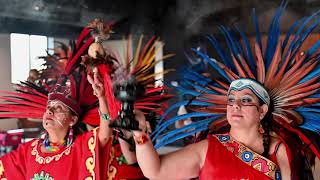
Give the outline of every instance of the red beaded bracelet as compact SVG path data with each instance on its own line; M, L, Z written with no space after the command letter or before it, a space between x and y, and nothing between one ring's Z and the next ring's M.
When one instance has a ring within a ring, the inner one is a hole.
M134 138L136 143L136 144L140 145L144 144L149 141L149 139L147 135L146 134L142 134L140 137L136 137Z

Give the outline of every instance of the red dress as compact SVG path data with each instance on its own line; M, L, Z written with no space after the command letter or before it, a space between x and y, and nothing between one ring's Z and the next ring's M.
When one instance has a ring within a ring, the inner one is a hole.
M243 180L253 180L257 179L262 180L279 179L280 175L277 166L269 160L269 161L265 158L244 147L244 146L232 140L229 135L219 135L215 136L208 136L208 149L204 166L202 168L200 174L200 180L226 179Z
M105 177L105 171L100 171L101 167L106 167L107 157L102 154L105 154L98 151L105 152L105 149L109 149L110 143L104 148L99 148L99 143L97 135L98 129L93 129L95 130L77 136L77 137L72 145L54 153L44 153L40 151L40 146L42 143L42 139L36 139L19 146L18 149L0 158L0 179L17 180L29 179L36 180L44 179L51 180L59 180L72 179L76 180L85 179L99 180Z
M107 172L107 176L109 180L141 180L146 179L138 165L127 165L125 162L121 161L121 158L125 158L124 157L121 151L120 145L118 141L116 141L114 145L111 146L109 162L109 164Z

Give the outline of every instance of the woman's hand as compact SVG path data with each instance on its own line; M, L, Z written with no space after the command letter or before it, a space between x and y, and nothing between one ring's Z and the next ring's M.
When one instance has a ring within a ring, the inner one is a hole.
M97 67L93 67L93 75L88 73L87 78L90 84L92 85L93 93L97 97L99 101L100 119L99 132L98 136L100 145L101 147L105 147L108 142L110 142L110 140L112 136L112 130L109 126L111 120L101 115L108 115L109 113L107 102L107 100L105 96L105 92L103 79L100 75Z
M150 124L146 119L144 113L141 111L136 109L134 112L135 114L136 121L140 122L139 123L139 128L142 132L146 133L150 133L152 132Z
M92 86L94 95L98 97L99 98L103 98L105 97L105 93L103 80L98 71L98 69L99 68L95 67L93 69L93 75L88 73L87 78L89 82Z

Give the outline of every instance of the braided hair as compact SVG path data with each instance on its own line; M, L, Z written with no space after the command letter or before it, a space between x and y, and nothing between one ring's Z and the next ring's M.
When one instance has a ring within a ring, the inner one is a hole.
M264 150L262 155L267 158L268 158L269 154L270 146L270 132L272 120L271 121L273 109L273 104L271 101L269 106L267 114L264 117L260 122L264 131L263 134L263 144ZM260 99L260 105L264 104Z

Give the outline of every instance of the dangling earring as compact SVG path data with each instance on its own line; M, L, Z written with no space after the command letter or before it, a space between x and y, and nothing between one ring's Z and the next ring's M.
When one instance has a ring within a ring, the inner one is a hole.
M67 146L70 146L73 142L73 129L71 125L69 131L69 132L67 140Z
M259 133L263 134L265 132L263 128L261 123L260 122L259 129Z
M43 139L43 143L44 145L49 143L49 135L47 131L45 131L45 133L41 135L41 139Z
M41 139L45 140L46 138L47 140L49 136L47 131L46 131L42 134L41 135Z

